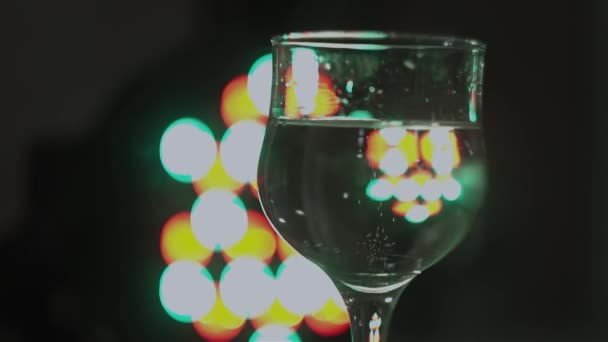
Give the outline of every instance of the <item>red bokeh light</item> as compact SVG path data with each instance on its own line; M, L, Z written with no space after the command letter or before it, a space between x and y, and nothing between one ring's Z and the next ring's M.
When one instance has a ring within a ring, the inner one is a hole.
M207 248L200 244L193 234L190 219L190 213L186 212L182 212L174 215L165 223L161 233L161 241L160 243L162 259L168 264L181 260L190 260L199 263L203 265L207 265L213 256L213 250Z
M322 309L315 313L304 318L306 323L316 334L327 337L337 336L346 332L349 328L349 317L347 311L337 305L333 299L330 299Z

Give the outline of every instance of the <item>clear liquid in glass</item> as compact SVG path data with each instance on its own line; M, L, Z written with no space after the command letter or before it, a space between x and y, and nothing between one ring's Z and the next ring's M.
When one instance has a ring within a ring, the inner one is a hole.
M377 292L407 281L442 258L464 238L481 203L485 190L485 175L481 134L477 125L439 125L388 121L332 118L324 119L302 119L270 118L260 161L259 184L263 209L277 231L297 251L319 266L334 279L363 291Z

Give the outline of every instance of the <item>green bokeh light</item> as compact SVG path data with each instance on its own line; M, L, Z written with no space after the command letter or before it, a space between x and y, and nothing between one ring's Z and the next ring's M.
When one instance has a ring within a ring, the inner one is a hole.
M372 119L373 117L373 116L369 111L363 110L355 110L348 115L348 117L360 119Z
M191 323L197 319L200 319L197 317L193 317L190 315L186 315L175 312L171 310L170 296L175 296L177 293L164 293L163 289L168 276L171 276L170 272L173 272L175 267L178 263L167 266L163 272L160 278L159 285L159 296L161 304L164 309L169 316L175 320L181 323ZM212 276L206 268L201 266L200 270L200 274L206 278L212 283L214 281ZM184 278L184 282L191 280ZM183 296L188 294L180 294ZM175 283L175 280L172 281Z
M195 118L186 117L177 120L170 124L165 130L161 138L159 146L159 155L162 166L167 173L174 179L180 182L189 183L193 181L193 169L187 159L193 157L189 155L197 152L192 150L200 146L189 145L188 137L181 133L187 133L195 139L199 139L206 134L208 139L215 141L214 135L212 131L206 124ZM199 151L197 153L205 153L206 151ZM210 167L213 161L210 161L208 166ZM215 153L212 158L215 159Z
M384 179L372 179L366 189L367 196L373 200L378 201L385 201L391 198L393 194L393 185L388 180Z
M286 327L277 325L272 325L268 326L265 326L261 328L254 332L248 342L269 342L273 341L282 342L303 342L298 334L298 333Z

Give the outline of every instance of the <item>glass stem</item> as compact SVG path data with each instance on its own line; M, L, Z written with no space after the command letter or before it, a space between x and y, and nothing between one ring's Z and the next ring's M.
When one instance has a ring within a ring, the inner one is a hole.
M343 284L336 282L339 290L347 307L350 318L350 325L352 342L387 342L391 318L396 304L400 296L409 282L384 292L378 293L363 292Z

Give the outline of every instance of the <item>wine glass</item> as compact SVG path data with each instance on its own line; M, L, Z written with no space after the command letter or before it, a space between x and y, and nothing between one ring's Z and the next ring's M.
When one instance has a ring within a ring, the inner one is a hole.
M477 40L442 36L378 32L323 31L287 34L273 37L273 72L270 114L258 167L259 194L264 212L276 231L292 247L327 273L340 291L349 312L353 342L386 341L392 311L403 290L415 277L445 256L464 238L483 201L486 182L480 126L482 85L485 45Z

